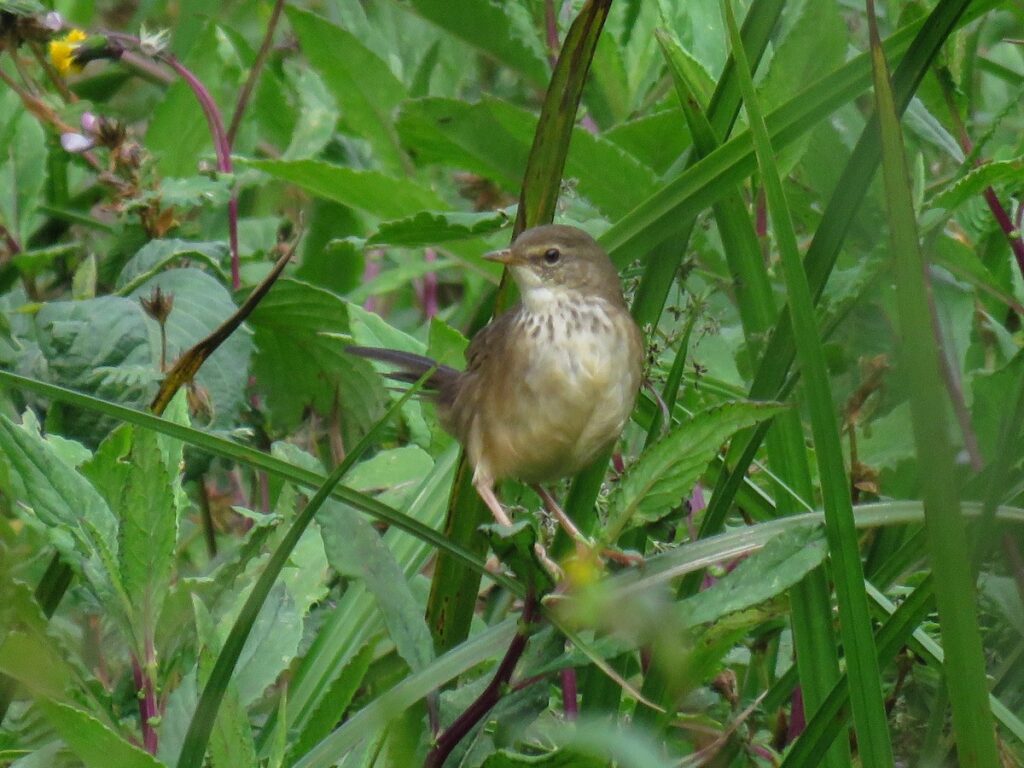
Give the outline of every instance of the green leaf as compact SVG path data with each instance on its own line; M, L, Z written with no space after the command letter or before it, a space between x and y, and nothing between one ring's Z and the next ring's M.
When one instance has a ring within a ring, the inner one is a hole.
M334 135L338 117L338 110L334 98L327 89L323 81L315 72L300 66L295 61L287 60L284 67L291 88L299 100L298 113L303 117L297 124L282 158L288 160L314 157L325 147Z
M288 666L297 653L302 636L302 616L295 601L284 584L279 581L271 590L261 608L238 658L236 672L232 680L237 689L241 706L248 706L257 700ZM250 594L246 592L238 596L237 604L240 609ZM236 612L232 611L229 617L233 622Z
M509 191L517 191L523 179L523 168L530 150L531 136L537 125L537 117L531 111L485 95L479 102L472 104L452 99L434 98L411 100L403 104L397 127L404 141L415 150L417 163L436 163L462 167L491 179ZM573 127L565 168L565 176L576 180L578 192L611 216L621 215L646 198L654 188L656 180L654 172L616 144L581 128Z
M391 72L388 65L362 44L356 36L323 18L293 6L288 6L286 12L304 53L332 93L343 116L343 122L350 130L368 140L373 147L379 160L390 169L400 170L404 156L393 127L392 114L400 101L405 97L405 88Z
M437 195L411 179L401 178L370 170L360 170L315 160L267 160L239 159L238 163L264 172L276 178L296 185L312 194L382 218L400 218L425 209L430 210L442 209L446 206Z
M379 347L423 354L426 348L423 343L391 326L379 316L355 304L348 304L352 337L357 344L362 346ZM410 430L412 440L422 447L430 446L430 431L424 415L421 403L410 399L403 405L402 414ZM390 395L393 400L400 398L403 393L391 390Z
M365 430L379 414L384 395L380 379L368 364L344 353L345 342L338 336L347 336L350 328L346 303L330 292L290 278L281 278L255 309L247 322L253 329L257 351L253 363L258 389L266 396L273 423L286 429L298 423L305 408L310 405L322 414L330 414L336 401L344 408L343 423L348 419L357 430Z
M134 299L148 298L153 290L159 286L164 295L174 296L174 306L166 322L168 366L180 355L207 336L237 310L229 292L220 282L203 271L193 268L183 268L160 272L139 285L132 293ZM238 414L245 405L247 377L253 345L251 332L243 326L226 339L206 361L195 377L195 383L204 390L212 407L211 424L225 428L236 423Z
M476 212L442 212L422 211L410 217L381 223L376 232L367 239L366 246L388 245L398 247L412 247L433 246L441 243L489 235L510 224L514 215L507 209L500 209L496 211Z
M228 257L228 250L224 242L195 242L178 239L156 239L148 242L126 263L118 276L117 285L119 295L129 295L143 283L151 277L176 261L187 258L199 259L217 271L222 280L226 280L226 276L221 270L220 266Z
M178 523L174 484L177 474L171 474L161 453L157 434L149 430L135 430L130 457L130 470L126 474L118 508L121 518L119 544L121 576L126 592L132 596L137 618L136 626L150 630L154 627L169 584L177 541ZM138 651L143 649L141 642Z
M331 502L324 506L318 517L322 529L329 562L341 574L359 577L374 596L389 634L399 654L414 672L425 668L433 658L433 646L431 637L423 618L422 608L413 595L402 570L376 530L362 517L356 514L351 508Z
M751 608L786 591L822 562L826 553L826 542L818 527L802 527L784 533L768 542L762 550L743 560L738 566L707 589L692 596L681 603L679 607L688 623L692 624L711 623L728 614Z
M551 575L545 569L536 552L537 534L530 521L516 521L509 527L496 524L488 524L481 526L496 556L515 573L518 579L535 595L542 595L547 593L555 586Z
M113 296L105 296L76 302L51 302L44 305L35 317L36 336L45 364L45 378L106 399L140 407L146 405L154 392L159 375L157 367L159 342L139 303L131 299ZM112 426L109 420L90 413L76 413L65 417L62 432L94 444Z
M0 461L4 470L0 479L9 498L18 499L47 529L51 540L67 561L83 573L107 609L124 622L129 614L128 602L120 580L118 565L117 522L108 505L84 477L61 460L53 449L37 433L33 434L0 415Z
M458 262L450 259L432 260L425 259L421 253L418 258L405 258L397 265L387 268L372 279L365 282L350 292L347 297L349 301L357 304L373 296L383 295L393 291L408 287L412 281L425 275L456 266Z
M37 210L46 180L46 138L39 121L27 111L16 109L0 119L0 224L7 228L23 248L27 248L29 239L37 224Z
M515 3L498 3L493 0L407 0L407 4L419 14L456 37L479 49L481 53L493 58L525 76L534 86L541 86L547 81L549 70L544 58L540 42L531 28L529 17Z
M1019 181L1024 170L1024 158L1017 157L1011 160L993 161L972 169L946 186L927 201L927 207L953 210L981 194L986 188L1007 182L1014 183Z
M613 542L625 527L656 521L682 503L723 443L735 432L772 416L782 410L780 405L746 402L732 402L710 409L677 426L664 438L646 451L628 471L611 499L605 539Z
M288 753L294 759L302 756L334 730L342 720L360 686L363 682L374 656L376 646L376 642L368 642L346 660L337 676L330 682ZM286 721L286 713L278 712L278 722L283 729Z
M150 755L129 742L87 713L74 707L43 699L38 701L38 706L73 753L79 757L87 768L108 768L115 765L119 768L166 768Z

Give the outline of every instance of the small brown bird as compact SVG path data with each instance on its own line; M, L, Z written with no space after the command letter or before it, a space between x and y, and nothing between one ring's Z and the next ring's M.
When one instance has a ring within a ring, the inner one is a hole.
M463 446L474 469L473 485L500 524L511 523L494 492L495 482L512 477L533 486L553 514L577 541L583 538L543 485L577 473L601 455L620 435L632 411L642 380L643 345L640 332L624 302L618 274L606 252L586 232L570 226L546 225L523 231L510 248L484 256L507 266L520 289L522 302L490 323L474 337L466 352L467 368L463 371L440 365L425 385L436 392L441 423ZM350 347L348 352L390 364L399 371L391 376L413 382L437 364L431 359L408 353L374 348Z

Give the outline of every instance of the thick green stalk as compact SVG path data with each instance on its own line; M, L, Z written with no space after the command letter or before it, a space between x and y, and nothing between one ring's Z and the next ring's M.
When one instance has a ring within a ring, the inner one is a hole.
M892 748L889 739L876 650L873 639L849 488L828 375L814 312L811 292L801 259L788 205L769 136L754 88L729 0L723 0L723 7L758 160L789 299L798 359L803 375L806 401L810 414L826 520L826 530L839 609L841 634L851 681L851 702L862 762L866 766L893 766Z

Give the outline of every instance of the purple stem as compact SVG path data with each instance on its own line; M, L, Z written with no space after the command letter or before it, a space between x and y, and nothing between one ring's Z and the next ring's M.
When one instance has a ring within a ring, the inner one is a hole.
M500 699L520 658L525 650L528 640L533 631L532 624L534 618L536 603L533 595L528 595L525 600L519 628L491 681L472 704L439 736L434 747L429 753L424 763L424 768L441 768L457 744L481 721Z
M226 173L233 173L230 148L219 109L209 91L193 72L189 69L173 54L160 53L155 56L173 69L176 74L186 82L198 100L207 120L214 146L219 171ZM232 287L236 290L241 287L238 241L238 207L237 194L233 192L228 204L229 241L231 256ZM129 45L135 48L142 48L139 38L121 33L107 33L106 37L110 40L123 45Z
M578 719L577 684L577 677L575 668L571 667L567 667L561 671L561 675L563 706L564 713L567 720L572 721Z
M787 734L787 744L793 742L806 729L806 722L803 701L802 688L798 685L793 692L791 702L791 712L789 726Z
M150 721L158 715L155 694L150 676L144 672L138 660L133 653L132 660L132 671L136 692L141 690L142 694L139 698L139 708L144 749L150 754L155 755L158 747L157 734Z

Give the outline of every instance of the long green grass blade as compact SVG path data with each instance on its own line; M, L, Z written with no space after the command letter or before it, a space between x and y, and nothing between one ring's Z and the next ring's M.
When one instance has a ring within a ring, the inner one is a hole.
M976 611L973 576L969 558L965 523L961 515L953 449L949 438L946 397L941 385L942 377L932 307L929 299L927 266L920 248L910 180L901 131L889 81L888 67L878 39L873 0L867 0L875 85L875 101L881 129L883 174L887 196L899 319L902 332L903 373L909 385L911 414L925 509L926 529L945 654L944 673L950 697L959 764L968 768L997 765L999 760L988 699L984 659Z
M851 681L851 704L861 757L865 765L886 767L893 764L892 748L889 740L876 651L872 635L857 538L839 434L832 405L832 394L806 273L803 267L788 205L774 156L774 150L760 108L733 15L730 0L723 0L723 8L753 137L790 303L798 358L803 375L806 400L810 414L826 520L826 529L839 609L841 634Z
M843 241L877 168L881 155L877 119L872 119L862 132L831 197L804 260L808 280L815 302L819 299L833 267ZM993 0L972 3L968 0L941 0L922 24L907 25L885 41L886 55L895 55L908 42L903 33L918 31L894 74L894 99L899 113L906 109L917 87L943 43L952 31L999 4ZM786 387L787 378L796 355L789 307L783 309L757 370L748 396L752 399L779 399ZM702 535L719 530L732 503L733 496L726 491L739 486L739 479L744 476L766 431L763 427L753 433L749 441L734 440L726 461L733 468L730 475L723 475L715 489L701 529ZM864 54L846 65L845 70L856 61L865 68L870 67L869 54Z

